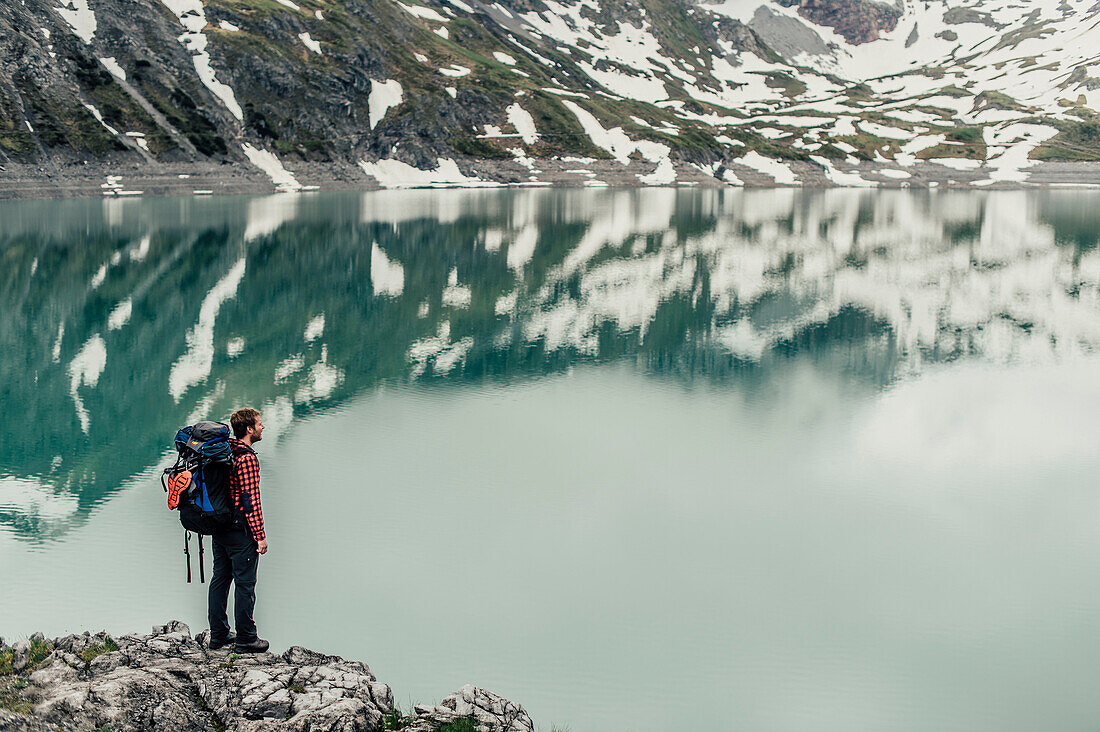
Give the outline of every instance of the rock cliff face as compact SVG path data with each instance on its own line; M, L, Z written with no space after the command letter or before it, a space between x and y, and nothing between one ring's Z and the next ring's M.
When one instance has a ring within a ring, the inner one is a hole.
M0 728L15 730L182 730L205 729L247 731L280 729L326 731L401 729L426 732L470 718L480 732L534 732L531 720L521 706L477 687L467 686L444 699L439 706L420 706L404 717L396 709L390 687L378 681L365 664L319 653L295 646L281 654L237 655L228 647L213 652L207 647L205 631L193 639L187 626L174 620L146 635L128 635L115 639L103 633L72 635L52 640L37 635L8 647L0 639Z
M901 7L872 0L780 0L780 4L788 6L797 6L799 14L816 24L832 28L851 44L861 44L876 40L880 37L880 32L893 30L901 15Z

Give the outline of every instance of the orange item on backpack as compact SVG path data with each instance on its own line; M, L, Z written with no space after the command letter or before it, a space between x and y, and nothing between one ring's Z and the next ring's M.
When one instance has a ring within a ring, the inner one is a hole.
M192 471L184 470L169 480L167 499L169 509L174 509L179 505L180 497L190 485L192 478Z

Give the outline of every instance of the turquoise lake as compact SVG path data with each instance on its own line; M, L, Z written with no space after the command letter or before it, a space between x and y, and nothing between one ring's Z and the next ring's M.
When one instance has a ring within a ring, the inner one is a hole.
M251 405L263 411L262 494L270 551L260 562L256 622L277 652L296 644L365 661L407 710L473 682L523 704L543 732L954 730L1086 730L1100 726L1100 268L1100 191L557 190L407 191L226 197L0 202L0 634L10 642L34 632L143 631L174 618L204 630L206 585L185 583L183 532L158 483L177 427Z

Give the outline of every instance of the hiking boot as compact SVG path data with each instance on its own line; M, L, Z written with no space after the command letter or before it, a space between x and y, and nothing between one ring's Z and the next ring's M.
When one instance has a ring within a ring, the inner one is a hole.
M225 639L216 639L211 636L208 640L208 650L217 650L236 641L236 634L231 631Z
M236 642L234 650L239 653L259 653L266 652L269 647L269 641L258 638L250 642L244 643Z

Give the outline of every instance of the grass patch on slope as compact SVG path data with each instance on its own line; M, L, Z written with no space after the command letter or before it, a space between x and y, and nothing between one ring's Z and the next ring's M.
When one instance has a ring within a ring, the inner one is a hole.
M923 150L916 154L917 159L955 158L962 159L985 160L987 156L987 148L983 136L983 128L979 126L965 126L961 127L934 129L933 132L943 132L946 138L945 142Z
M8 649L0 653L0 676L9 676L15 674L27 675L37 669L42 662L53 650L53 644L41 637L37 636L30 639L30 647L27 653L27 661L24 667L17 672L14 668L15 655L13 649Z
M154 152L175 147L175 143L169 136L165 135L150 115L136 103L107 71L93 58L89 56L70 54L70 60L74 65L76 79L80 85L91 97L107 124L122 132L133 131L145 134Z
M145 99L167 119L169 123L195 147L204 156L224 155L228 153L227 143L211 120L203 114L191 96L184 90L174 86L174 81L168 76L157 71L150 63L138 60L130 80L141 92Z
M104 642L91 645L85 649L80 654L80 658L85 662L86 666L90 664L92 660L103 654L118 651L119 647L113 638L108 635Z
M974 107L976 110L983 109L997 109L1011 111L1029 111L1029 108L1004 93L996 91L986 91L979 93L975 99Z
M30 714L33 709L33 703L22 694L22 690L27 686L26 680L21 678L6 678L0 680L0 709L21 714Z
M1057 127L1060 131L1057 135L1032 151L1030 158L1038 160L1079 161L1100 161L1100 122L1092 120L1083 121L1069 120L1045 120L1044 123Z
M770 88L781 89L783 94L789 98L794 98L806 92L808 87L805 83L782 71L767 73L764 78L766 85Z

